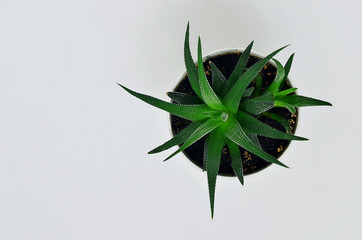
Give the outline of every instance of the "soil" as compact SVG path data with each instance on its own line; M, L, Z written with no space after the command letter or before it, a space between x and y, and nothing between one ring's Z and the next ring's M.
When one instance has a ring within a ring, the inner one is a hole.
M206 76L211 84L211 71L208 62L211 60L221 71L227 79L231 74L242 52L231 52L229 53L225 53L206 59L204 65ZM244 175L248 175L262 170L271 165L272 164L264 160L240 147L243 164ZM258 136L260 142L263 150L278 159L285 151L291 142L287 140L274 139ZM204 137L183 151L187 158L198 167L203 168L203 156L205 137ZM221 161L219 171L219 175L228 176L235 176L235 175L231 166L231 160L228 148L225 146L221 155ZM270 110L282 116L288 120L290 127L290 134L294 134L296 127L298 112L291 114L286 108L275 108ZM274 79L277 70L275 66L270 63L267 63L261 72L263 80L262 90L266 88ZM171 115L171 128L174 136L191 123L190 121L173 115ZM173 91L186 93L197 96L190 86L187 74L186 74ZM263 116L258 119L268 125L281 131L285 131L284 127L278 122ZM250 55L247 65L248 68L261 58ZM283 89L287 89L292 87L288 80ZM253 86L256 83L253 81L249 87Z

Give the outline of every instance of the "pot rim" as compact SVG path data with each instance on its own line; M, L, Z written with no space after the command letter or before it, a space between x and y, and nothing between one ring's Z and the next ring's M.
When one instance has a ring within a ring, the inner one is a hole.
M230 53L244 52L245 49L237 48L225 48L223 49L215 50L209 53L202 58L202 59L204 63L206 59L217 56ZM262 173L261 172L265 173L268 169L274 168L276 164L270 164L270 165L259 171L246 175L243 177L256 176ZM181 152L183 156L187 161L191 165L200 172L206 174L206 171L204 171L190 160L182 150ZM177 81L174 85L172 89L173 90L176 88L186 75L187 71L185 70L180 76ZM296 117L296 122L294 135L296 135L298 128L297 129L300 112L300 108L297 108L298 114ZM264 58L266 57L262 54L256 51L251 51L250 54L260 58ZM174 137L172 130L171 121L171 115L173 114L169 114L169 130L171 137ZM218 173L217 177L219 178L228 179L233 179L237 177L235 176L219 175ZM277 160L281 159L285 155L287 151L284 151ZM267 61L271 64L276 68L276 64L271 60ZM288 81L293 87L292 83L291 79L288 74L287 82ZM295 142L291 140L287 148L292 147L290 146ZM197 61L193 62L197 65ZM297 94L297 91L294 92ZM172 102L172 100L169 101ZM269 169L268 172L270 171Z

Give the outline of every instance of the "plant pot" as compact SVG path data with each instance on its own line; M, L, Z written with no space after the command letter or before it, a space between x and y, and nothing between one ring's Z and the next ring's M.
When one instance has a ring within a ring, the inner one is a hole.
M233 70L243 50L233 49L212 52L204 58L204 62L205 74L211 84L211 73L209 63L210 60L218 67L227 79ZM248 175L263 170L272 164L264 160L240 147L243 165L244 175ZM257 136L264 151L277 158L281 157L288 147L291 142L287 140L275 139ZM193 164L202 169L204 160L203 157L205 137L204 137L183 151L185 155ZM225 146L222 152L220 166L218 174L224 176L235 176L234 172L231 166L231 160L228 148ZM288 120L289 128L288 130L290 134L294 134L296 129L298 117L298 111L292 115L286 108L273 108L271 111L282 116ZM262 89L266 89L273 80L276 74L277 70L273 62L268 62L262 70L261 74L263 78L263 82ZM171 131L174 136L191 123L190 121L170 114ZM187 73L184 73L173 91L186 93L196 96L190 85L188 78ZM285 127L277 121L264 116L262 116L258 119L268 125L281 131L286 131ZM247 63L247 68L264 57L262 55L252 52ZM287 80L283 90L293 87L288 79ZM248 86L251 87L255 83L254 81Z

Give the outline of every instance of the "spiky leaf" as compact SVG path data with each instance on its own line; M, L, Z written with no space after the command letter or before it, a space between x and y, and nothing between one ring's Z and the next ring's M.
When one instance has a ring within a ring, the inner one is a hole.
M289 133L290 127L288 120L283 117L282 116L271 111L267 111L269 112L264 112L263 115L278 122L285 128L285 132L288 133Z
M247 98L251 96L254 90L254 87L249 87L251 88L246 89L243 94L242 98Z
M190 83L192 88L197 95L201 98L201 94L198 77L198 72L195 64L192 57L189 44L189 22L187 25L186 35L185 33L184 52L184 59L187 72Z
M281 84L283 80L285 75L285 71L284 68L280 62L275 59L273 59L277 67L277 73L272 83L271 83L266 91L267 92L269 92L273 94L279 91L280 84Z
M296 111L295 107L292 105L286 102L282 99L274 99L275 106L278 107L283 107L289 110L291 113L295 113Z
M208 179L209 193L211 212L212 219L214 215L214 202L215 190L216 180L219 169L221 157L221 153L223 148L225 144L225 136L222 131L217 129L208 135L208 139L205 143L208 145L205 148L205 155L204 153L207 175Z
M220 96L223 90L226 83L226 79L224 75L222 73L217 67L215 64L210 61L209 64L211 66L212 74L212 87L215 92L218 96Z
M200 37L198 43L198 71L199 83L201 92L202 100L211 108L219 110L225 110L225 108L218 97L213 90L207 80L204 70L202 58L201 41Z
M251 96L253 98L257 97L258 96L259 96L261 89L263 80L261 74L260 76L260 72L255 78L255 87L254 91Z
M184 150L191 145L206 135L220 125L223 122L220 117L220 119L216 120L212 118L210 118L204 123L199 126L189 137L179 149L164 160L165 161L176 155L178 153Z
M273 163L286 167L288 167L282 163L276 159L276 158L265 152L253 144L247 136L245 132L240 125L236 120L230 119L230 123L224 130L226 137L235 143L254 154L267 161Z
M170 148L177 145L184 143L188 138L201 124L197 122L193 122L190 124L185 128L177 134L171 139L163 144L148 152L150 154L161 152Z
M259 114L267 111L273 108L274 106L274 101L272 95L269 93L267 93L263 95L252 99L246 99L241 101L239 108L240 109L254 115L258 115Z
M246 88L250 83L256 76L267 62L274 56L279 52L285 48L287 46L285 46L273 52L263 59L259 60L259 61L249 68L245 72L238 80L228 94L225 96L224 101L225 106L234 114L236 114L242 95L244 92Z
M180 105L174 104L167 102L161 100L147 95L135 92L125 87L120 84L117 84L120 86L132 95L136 97L149 104L166 111L174 115L193 121L199 121L207 118L207 115L203 113L210 111L210 108L206 105L205 104L199 105Z
M257 135L257 134L252 133L250 132L246 132L245 130L245 132L247 136L253 144L261 149L262 149L259 139Z
M328 102L316 99L298 95L290 95L288 96L287 96L280 98L280 100L289 104L295 107L315 106L324 106L322 105L328 106L332 106L332 104Z
M292 64L294 56L294 52L289 58L286 63L284 67L285 75L284 73L284 78L281 82L279 88L280 91L283 87L288 77Z
M242 75L243 74L246 67L253 44L254 41L252 41L244 51L240 57L233 71L229 77L227 82L223 91L222 97L226 96L226 95L232 88L238 80Z
M284 132L282 132L266 124L246 113L242 111L239 111L237 115L238 122L239 122L241 126L245 131L247 133L253 133L258 135L261 136L278 139L293 140L308 140L308 139L301 137L293 135L288 134Z
M189 105L196 104L203 104L202 100L201 100L196 96L191 95L186 93L174 92L167 92L168 97L169 97L174 101L177 103L182 104L191 104Z
M276 93L274 94L274 98L280 98L290 94L296 91L298 89L296 88L290 88Z
M227 139L227 145L230 153L231 161L232 168L235 174L238 178L240 182L243 186L244 183L243 172L242 160L240 152L239 146L233 142L231 140Z

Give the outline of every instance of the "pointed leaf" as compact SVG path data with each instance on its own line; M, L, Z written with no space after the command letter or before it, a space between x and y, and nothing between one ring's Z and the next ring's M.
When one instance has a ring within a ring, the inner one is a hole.
M288 133L289 133L290 129L290 126L288 120L283 117L282 116L271 111L267 111L269 112L264 112L263 115L278 122L285 128L285 132Z
M236 114L242 95L244 92L246 88L250 83L256 76L267 62L274 56L279 52L286 47L287 46L285 46L273 52L263 59L260 60L252 66L246 70L244 74L240 77L234 86L226 96L224 99L224 103L227 108L233 113Z
M208 120L197 128L189 137L185 142L179 149L164 160L165 161L166 161L177 154L178 153L184 150L191 145L206 135L220 125L223 121L220 119L218 120L210 119Z
M201 98L201 94L198 77L198 73L197 68L192 58L192 57L189 44L189 23L188 23L186 32L185 36L184 49L184 59L187 72L190 83L192 88L197 95Z
M240 152L239 146L233 142L231 140L227 139L227 145L230 153L231 161L232 168L235 174L238 178L241 184L244 185L243 171L242 160Z
M250 97L254 90L254 87L251 87L245 90L243 95L242 98L246 98Z
M261 74L260 76L260 72L255 78L255 89L252 95L250 96L253 98L257 97L258 96L259 96L261 89L263 80Z
M282 99L276 99L274 100L275 106L276 107L283 107L287 109L292 113L295 113L296 111L295 107L292 105L286 102Z
M248 137L247 136L245 132L239 124L235 119L230 119L230 123L228 127L224 129L226 137L232 141L245 149L250 152L271 163L275 163L282 166L286 167L288 167L279 161L274 157L260 149L252 143Z
M284 90L280 92L278 92L274 94L274 98L277 98L275 99L283 97L296 91L298 89L296 88L290 88L285 90Z
M211 213L212 219L214 215L214 204L215 188L217 175L218 175L221 158L222 149L224 148L226 138L222 131L218 129L212 132L208 136L208 141L206 141L207 145L205 148L206 151L204 155L208 180L209 193Z
M222 73L216 66L215 64L210 61L209 64L211 66L212 74L212 87L216 95L220 96L223 90L226 83L226 79L224 75Z
M279 91L279 87L281 83L284 78L285 74L285 72L284 68L280 62L275 59L273 59L277 67L277 73L272 83L271 83L266 91L267 92L273 93L273 94L278 92Z
M207 80L204 70L202 57L201 42L200 38L199 37L198 48L198 72L199 82L201 93L202 98L205 103L211 108L223 111L225 108L218 97L213 90Z
M201 100L196 96L191 95L189 94L177 92L168 92L167 94L171 99L177 103L182 104L203 104L203 101Z
M287 62L284 67L285 72L284 77L284 78L281 82L279 88L280 91L283 87L286 81L290 71L294 56L294 52L289 58L287 61Z
M208 117L203 113L210 111L210 108L204 104L200 105L180 105L174 104L167 102L161 100L150 96L135 92L125 87L118 83L119 87L120 86L132 95L136 97L149 104L166 111L177 116L193 121L199 121L204 119Z
M152 154L160 152L168 149L174 146L184 143L189 137L201 124L196 122L193 122L185 128L171 139L163 144L148 152L148 154Z
M284 132L282 132L266 124L246 113L242 111L238 111L237 118L239 123L246 133L253 133L258 135L261 136L278 139L293 140L308 140L308 139L301 137L293 135L288 134Z
M332 104L328 102L316 99L298 95L290 95L288 96L287 96L280 98L280 100L289 104L295 107L315 106L320 106L324 105L328 106L332 106Z
M272 95L269 93L267 93L263 95L252 99L246 99L241 101L239 108L240 109L254 115L258 115L259 114L267 111L273 108L274 106L274 101Z
M228 79L224 89L221 97L224 97L232 88L238 80L242 75L246 67L249 57L253 44L254 41L252 41L244 51L240 57L232 73Z
M262 149L259 139L257 135L257 134L252 133L248 132L245 131L245 132L247 136L254 145L260 147L258 148Z

